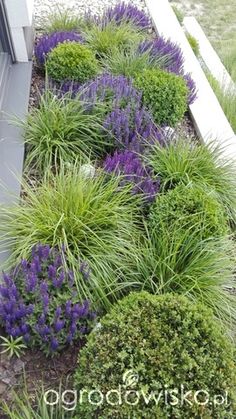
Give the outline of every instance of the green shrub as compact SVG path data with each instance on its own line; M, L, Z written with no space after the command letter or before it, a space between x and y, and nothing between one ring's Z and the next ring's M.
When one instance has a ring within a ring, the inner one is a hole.
M55 168L60 161L69 163L74 161L79 158L82 159L90 155L94 157L102 155L106 147L107 143L101 135L102 120L99 115L99 109L95 116L87 111L82 102L78 99L72 99L69 93L59 98L51 90L47 90L39 97L39 107L31 109L23 126L24 130L24 138L28 148L26 159L26 166L37 170L41 173L45 173L48 169Z
M80 353L77 371L75 375L75 387L81 397L77 410L78 417L89 418L95 417L108 418L200 418L230 418L234 411L235 372L234 349L231 343L224 335L224 331L216 324L210 311L200 304L192 304L186 297L173 295L155 296L144 293L133 293L118 303L101 321L101 327L90 334L87 344ZM218 406L214 399L218 395L224 397L225 403ZM188 393L188 401L181 402L181 389ZM207 399L208 393L211 403L204 403ZM119 403L119 393L121 398L121 403ZM101 393L104 397L102 403Z
M146 106L150 108L157 124L175 126L183 117L187 109L187 100L188 90L185 82L181 76L176 76L175 74L169 73L156 69L145 70L141 73L135 75L135 84L143 93L143 101Z
M65 246L68 264L74 270L79 296L104 306L108 306L108 295L111 300L119 297L119 291L126 287L129 282L134 282L133 265L137 257L135 242L139 233L137 225L139 221L139 198L130 193L132 186L125 186L121 190L119 187L121 179L115 176L108 179L105 173L92 177L82 173L79 164L74 164L68 170L62 166L56 175L47 176L40 185L33 187L27 182L23 183L23 196L21 201L18 205L2 206L0 213L0 234L4 239L4 250L11 249L11 258L7 263L15 265L22 258L27 258L35 244L40 243L58 247ZM91 270L91 281L81 281L81 275L78 271L79 267L79 260L86 260Z
M187 32L186 37L195 55L198 57L200 52L199 48L199 44L196 38L189 33L188 34Z
M56 81L70 80L77 81L82 83L91 78L95 76L99 71L99 67L95 57L92 51L87 48L87 47L76 42L66 42L59 44L48 54L46 67L49 77Z
M84 32L84 36L87 43L98 57L103 57L110 54L114 51L118 49L126 49L131 47L135 48L143 39L144 41L144 36L141 30L139 31L137 27L133 26L131 23L123 22L119 26L114 22L111 21L104 26L96 24L89 28Z
M224 236L228 233L227 220L222 205L217 200L214 194L212 195L211 191L202 189L197 186L191 185L178 185L174 190L169 190L166 194L158 195L156 200L151 208L148 222L150 230L152 229L163 233L165 228L168 230L173 228L173 224L177 224L184 229L187 228L198 229L201 239Z
M189 184L189 182L197 183L204 188L206 187L214 191L218 200L222 203L230 218L236 219L236 173L235 162L223 157L222 150L213 143L207 146L203 144L195 143L180 138L178 141L169 143L164 147L160 146L156 144L149 156L147 163L153 167L155 173L159 175L161 182L161 187L162 191L175 187L179 183Z

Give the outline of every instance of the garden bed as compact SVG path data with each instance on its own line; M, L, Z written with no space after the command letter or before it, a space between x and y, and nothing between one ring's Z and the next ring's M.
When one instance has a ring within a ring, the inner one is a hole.
M140 385L143 390L161 391L165 385L177 387L181 384L199 389L206 388L211 396L225 397L223 390L228 389L230 404L223 407L216 402L205 407L206 415L230 415L234 408L233 400L234 370L233 347L226 336L233 331L236 319L235 297L226 290L233 289L235 268L233 239L236 219L236 182L234 166L226 162L216 144L204 145L198 140L189 115L189 108L197 99L197 89L191 75L186 72L183 54L178 45L154 33L148 13L131 4L122 3L104 10L98 16L92 13L79 16L70 12L55 12L41 23L35 46L35 56L28 117L23 126L26 151L20 203L14 206L1 208L1 231L5 247L12 253L6 265L0 290L0 323L3 335L0 374L0 395L6 403L3 407L6 417L25 418L24 407L30 417L41 417L43 411L51 409L42 396L48 390L54 394L60 388L91 391L100 389L104 395L108 390L117 389L122 381L126 391ZM140 416L146 407L144 402L118 404L100 405L96 395L94 404L88 399L84 404L74 403L70 417L83 418ZM158 406L148 406L144 417L177 417L180 407L163 402ZM182 418L197 417L203 408L195 401L192 406L187 405L181 410ZM58 401L53 414L63 418L66 409ZM13 386L20 399L15 398L8 386ZM222 368L221 378L217 374L217 368ZM22 394L23 384L27 392Z

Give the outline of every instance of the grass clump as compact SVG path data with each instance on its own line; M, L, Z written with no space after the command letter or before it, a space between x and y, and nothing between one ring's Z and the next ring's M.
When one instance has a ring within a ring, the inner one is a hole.
M208 190L204 190L195 185L184 185L180 184L180 185L164 194L159 195L151 208L148 222L150 230L155 230L157 235L160 227L160 233L162 233L170 228L176 223L184 229L191 228L198 231L202 240L211 237L219 237L227 235L229 231L227 225L227 219L223 208L214 195Z
M157 124L175 126L183 117L187 109L187 100L188 90L185 82L183 78L174 74L165 72L157 69L148 69L150 70L145 70L141 73L135 76L135 86L143 92L143 103L150 109Z
M124 49L137 46L144 38L142 31L137 30L137 28L130 23L124 22L120 23L118 27L115 22L111 21L104 26L102 25L96 24L91 27L83 33L85 39L90 48L94 51L98 58L104 57L110 54L118 49Z
M199 46L199 44L196 38L189 33L188 34L187 32L186 37L195 55L198 57L200 53Z
M202 417L203 405L194 401L193 392L202 389L207 390L211 399L217 394L225 397L228 391L229 404L219 405L211 403L204 404L204 411L205 417L230 417L234 410L235 365L234 349L230 340L225 337L224 332L215 322L211 312L201 304L193 304L186 297L174 295L154 296L142 291L142 293L133 293L118 303L101 321L101 327L90 334L87 344L80 353L77 370L75 376L75 387L79 393L83 391L82 403L78 404L76 412L78 417L89 418L98 416L109 418L113 417L122 418L126 417L149 418L180 417L184 419ZM181 395L181 388L192 390L189 403L174 403ZM88 396L91 389L99 389L104 396L103 403L98 404L97 391L92 396L93 403L89 403ZM118 393L107 393L110 389L118 391L123 402L119 404ZM205 402L206 394L201 392L200 401ZM166 403L164 393L167 388L168 400L173 402ZM110 403L107 401L106 394L108 394Z
M33 246L40 243L59 248L65 247L67 264L74 273L78 293L81 300L84 298L96 303L99 307L107 307L110 300L118 298L119 292L134 280L133 265L137 257L135 241L139 235L139 198L130 193L132 186L119 187L121 179L117 176L107 178L107 174L102 174L91 177L83 173L78 164L74 164L68 169L61 165L58 175L48 175L39 185L33 188L25 181L23 185L24 197L18 205L1 207L1 236L4 242L4 249L11 249L11 259L7 262L10 266L29 256ZM86 260L91 271L91 281L81 281L81 275L79 271L79 260Z
M72 99L70 93L59 98L53 91L47 90L40 96L39 107L31 110L24 125L24 139L29 148L26 159L26 167L32 167L42 173L46 173L48 169L55 168L60 161L69 163L74 161L79 158L83 159L86 156L97 156L102 154L107 144L100 134L102 122L98 112L94 115L87 111L84 103L79 100Z
M77 16L70 8L62 7L57 5L49 9L47 15L43 17L40 22L40 27L44 33L50 33L62 31L72 31L79 30L81 27L82 19Z
M139 264L138 269L140 276L140 284L142 284L144 289L154 294L164 294L170 292L174 292L188 297L195 302L200 302L213 309L215 316L225 325L232 330L236 320L236 306L235 297L230 295L227 289L233 287L234 282L235 254L235 246L232 240L227 237L212 237L205 239L201 238L202 234L200 224L190 225L182 218L180 226L177 221L167 227L166 222L162 222L154 229L147 225L147 239L142 249L143 258Z
M71 80L83 83L88 80L95 76L99 71L99 66L97 61L92 51L87 47L76 42L65 42L60 44L59 44L48 54L46 68L47 68L48 76L57 81Z
M156 144L151 153L148 159L148 163L160 177L162 191L172 188L181 183L188 185L190 183L197 184L202 187L211 189L215 194L217 198L223 205L230 219L236 220L236 200L236 172L235 163L230 160L223 159L222 150L213 143L209 146L197 143L191 143L183 139L180 139L169 143L164 147Z
M13 396L14 396L12 404L10 405L4 401L1 401L0 406L0 412L4 413L10 419L73 419L73 412L65 410L64 407L67 406L67 403L63 404L61 396L64 390L61 382L56 390L59 395L59 401L55 405L55 393L50 391L53 389L48 389L45 385L37 386L37 389L33 393L29 389L29 385L23 382L23 389L17 393L13 391Z
M174 5L173 4L172 8L178 20L181 25L183 24L184 16L184 14L182 10L178 7Z
M148 68L152 65L149 63L150 59L149 52L141 53L136 49L130 49L130 51L126 51L122 49L116 49L109 55L103 60L103 65L106 70L112 74L117 75L124 75L125 77L132 78L137 74Z
M222 81L222 86L211 74L207 74L207 78L224 112L234 131L235 133L236 131L236 90L234 85L230 86L225 85L224 81Z

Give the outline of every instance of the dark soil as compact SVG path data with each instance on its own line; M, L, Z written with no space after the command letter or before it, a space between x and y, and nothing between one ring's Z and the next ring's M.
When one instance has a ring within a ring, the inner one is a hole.
M50 357L46 357L40 350L28 350L19 358L14 357L10 359L6 354L0 354L0 401L5 401L9 406L14 398L14 392L16 392L20 395L24 390L28 392L28 394L34 398L35 389L41 389L43 383L45 390L51 389L58 390L61 383L62 387L73 389L73 374L76 369L79 351L84 344L84 342L65 349L62 353L52 358ZM0 408L0 419L3 419L4 415L2 414Z

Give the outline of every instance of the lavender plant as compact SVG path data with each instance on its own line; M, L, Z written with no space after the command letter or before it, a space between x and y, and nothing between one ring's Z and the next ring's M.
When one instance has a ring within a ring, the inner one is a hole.
M183 54L179 46L175 43L170 40L165 38L160 35L152 40L147 40L143 42L139 45L139 49L140 53L149 52L151 63L152 61L154 65L156 60L158 60L158 65L161 66L161 58L163 61L163 69L172 72L177 73L181 73L183 70L184 59Z
M49 34L43 35L39 38L37 39L35 47L35 56L38 64L42 66L44 65L48 54L51 51L59 44L66 42L76 42L83 43L83 39L82 35L76 32L71 31L64 31L62 32L56 32Z
M113 148L126 148L141 152L146 145L151 143L162 140L162 134L160 130L154 123L151 115L142 105L142 93L134 87L132 81L123 76L113 76L109 74L103 74L92 81L85 84L82 87L77 83L72 84L66 83L61 87L63 92L71 91L73 96L79 95L80 100L85 104L87 110L94 111L99 103L106 106L103 125L104 130L102 134L108 144L109 143L112 145L106 149L109 153Z
M48 355L60 351L68 345L80 340L84 335L88 333L95 316L87 300L80 301L77 292L72 272L65 267L64 260L66 256L64 249L53 248L48 245L39 244L33 247L31 255L28 260L24 258L9 274L3 273L3 282L0 288L0 322L10 338L16 339L21 337L26 345L32 347L38 347ZM84 261L78 261L78 270L81 276L81 281L88 281L90 272L88 264Z
M131 3L122 2L117 4L113 7L109 7L104 13L102 17L102 20L105 25L108 22L114 21L119 26L123 21L131 23L140 28L145 29L150 28L150 19L148 15L137 7Z
M144 202L150 203L154 200L159 190L159 182L158 178L153 175L152 171L149 167L145 167L140 156L133 152L128 150L122 151L121 152L117 151L112 155L107 156L104 162L104 170L108 173L114 173L118 175L122 175L121 182L121 186L126 185L128 182L134 185L131 192L134 194L142 194L144 198Z
M194 103L197 97L197 90L195 81L192 78L190 73L187 73L186 75L185 73L183 77L186 83L188 90L188 105L190 105Z

